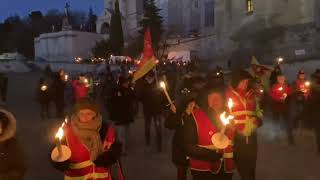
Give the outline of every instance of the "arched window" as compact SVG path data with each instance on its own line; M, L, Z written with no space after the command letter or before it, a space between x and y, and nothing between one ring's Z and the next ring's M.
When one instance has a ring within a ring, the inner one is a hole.
M103 34L109 34L110 30L110 27L108 23L103 23L101 27L101 29L100 33Z

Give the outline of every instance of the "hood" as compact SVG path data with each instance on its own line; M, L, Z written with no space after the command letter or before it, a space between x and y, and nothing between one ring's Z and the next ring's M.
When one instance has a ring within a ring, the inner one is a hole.
M9 120L8 125L4 131L2 135L0 135L0 142L3 142L10 139L14 137L16 133L16 119L12 113L6 110L2 109L0 109L0 112L4 113L8 118Z

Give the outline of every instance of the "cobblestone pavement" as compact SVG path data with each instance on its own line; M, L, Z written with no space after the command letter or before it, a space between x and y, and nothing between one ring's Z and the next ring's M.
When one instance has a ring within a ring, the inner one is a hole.
M57 119L41 120L39 114L39 108L33 99L37 80L40 74L34 73L24 73L20 74L9 74L9 83L8 106L15 114L18 121L18 136L26 155L28 172L25 180L56 180L63 179L61 173L52 168L48 160L50 147L48 145L52 143L54 130L62 120ZM296 134L297 146L288 146L284 140L274 141L272 137L274 133L274 127L266 121L264 128L260 129L259 148L259 153L257 171L257 180L320 180L320 156L316 156L314 140L312 134ZM155 148L148 151L147 152L144 145L143 128L143 116L140 114L130 129L130 147L128 155L122 159L126 176L128 180L140 180L144 179L153 180L158 180L175 179L175 169L171 161L170 147L172 134L168 130L163 130L164 136L164 152L160 153L155 153ZM236 174L234 179L239 180Z

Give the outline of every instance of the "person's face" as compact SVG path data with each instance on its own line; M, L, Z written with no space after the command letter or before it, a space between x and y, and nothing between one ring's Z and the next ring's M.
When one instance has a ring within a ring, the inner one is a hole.
M298 78L303 80L304 78L305 80L305 74L299 74Z
M195 101L193 101L189 102L189 103L186 110L187 113L191 114L193 110L194 109L196 104Z
M215 92L208 95L208 104L211 109L217 112L221 111L222 109L223 111L224 105L224 101L223 96L219 93Z
M283 85L285 82L285 77L283 76L279 76L278 75L277 80L280 85Z
M59 72L60 76L64 76L65 73L64 70L60 70L60 74Z
M80 110L78 113L79 121L83 123L87 123L91 121L95 118L96 114L95 112L89 109L82 109L84 110Z
M243 79L245 80L241 80L238 85L238 89L240 89L246 91L248 87L249 81L248 79Z

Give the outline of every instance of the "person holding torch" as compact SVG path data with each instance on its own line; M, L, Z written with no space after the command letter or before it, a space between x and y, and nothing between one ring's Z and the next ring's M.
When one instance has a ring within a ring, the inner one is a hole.
M230 123L231 117L224 109L224 96L221 90L217 89L207 89L203 96L199 102L201 109L195 109L192 113L192 117L190 120L186 121L183 127L183 132L186 155L189 157L189 164L193 178L193 180L231 180L235 166L233 159L233 147L234 129Z
M237 169L242 180L255 180L255 174L257 155L258 146L256 129L262 125L262 120L261 122L262 115L261 111L257 105L255 94L253 90L249 86L249 81L252 80L252 76L248 72L244 70L233 71L232 74L231 81L229 86L226 91L226 99L232 101L232 106L230 106L229 111L234 117L233 123L235 124L234 152L235 154L234 158Z
M118 180L122 180L123 176L121 166L119 159L121 154L121 145L115 141L115 132L112 126L104 126L101 115L96 104L88 99L85 98L78 101L74 108L74 111L70 119L61 126L55 137L57 138L57 143L56 148L53 149L51 156L51 161L54 167L64 172L65 180L90 180L94 179L105 180L112 180L111 170L111 166L116 163L119 163Z
M272 105L273 117L274 123L278 125L279 132L280 131L281 131L283 127L285 131L286 132L289 144L294 144L294 141L292 131L293 126L291 121L293 121L289 117L289 103L290 97L292 93L292 89L286 83L286 79L284 75L281 74L277 76L277 82L272 88L270 92L270 96L272 100Z

